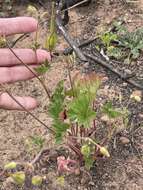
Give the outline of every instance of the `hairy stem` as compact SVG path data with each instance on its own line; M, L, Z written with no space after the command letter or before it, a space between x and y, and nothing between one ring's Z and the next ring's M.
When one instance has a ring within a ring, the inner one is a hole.
M47 126L46 124L39 119L32 113L27 109L18 101L17 100L7 89L5 89L4 85L0 83L0 85L3 89L4 87L5 92L19 105L22 109L30 115L37 121L47 129L53 134L55 134L55 131Z
M7 46L9 50L14 54L12 55L16 55L15 56L21 63L22 64L37 78L43 87L46 92L47 95L50 100L51 98L51 97L49 92L45 84L39 77L27 64L23 62L21 58L18 57L14 51L7 42Z

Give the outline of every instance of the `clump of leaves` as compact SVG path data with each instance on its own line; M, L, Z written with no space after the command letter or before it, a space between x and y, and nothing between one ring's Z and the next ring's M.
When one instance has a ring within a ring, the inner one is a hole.
M51 102L49 106L49 113L53 120L53 127L56 133L55 138L57 143L64 141L69 147L73 151L79 156L82 161L84 159L85 165L89 170L92 165L95 160L97 152L103 155L108 157L109 153L103 154L103 151L97 151L102 147L92 139L92 134L94 134L96 127L94 121L96 118L96 112L94 108L94 100L95 102L97 92L101 82L99 77L96 74L92 73L91 74L85 75L78 74L73 80L71 86L69 90L64 89L64 82L62 81L59 82L52 97Z
M132 32L129 32L126 27L121 24L123 23L117 22L116 22L113 24L115 32L109 31L108 31L104 33L100 36L101 41L106 49L106 54L110 57L112 57L116 59L125 59L125 62L131 63L129 62L133 59L137 59L139 56L143 48L143 37L142 39L143 33L143 27L139 28Z
M118 110L113 107L112 102L109 102L103 106L103 108L102 112L106 114L109 118L113 119L119 117L123 114L121 111L122 110Z
M36 72L41 75L45 74L49 69L50 67L49 62L46 60L45 62L36 68L35 69Z
M64 118L64 106L65 108L64 103L65 98L64 89L64 83L65 82L61 81L57 84L57 86L53 95L51 99L51 101L49 107L49 113L50 115L53 119L53 127L55 131L56 135L56 143L61 142L62 138L64 134L67 130L69 127L69 125L68 124L63 122L63 118L61 118L62 113Z
M93 154L92 156L93 150L92 151L93 147L90 146L92 145L88 144L86 144L81 147L81 152L83 156L85 162L85 166L88 170L89 169L92 167L93 163L95 160L95 158L93 158Z
M117 40L117 34L115 34L112 32L106 32L101 35L101 39L104 45L108 48L109 48L112 42L116 40Z
M44 137L43 137L39 135L34 135L32 136L31 136L25 140L24 145L25 143L25 150L26 150L28 154L33 154L31 155L36 154L38 153L36 152L38 152L43 148L45 141Z
M143 48L143 28L138 28L138 29L132 32L128 32L128 31L123 35L119 37L119 45L123 47L124 49L129 50L129 58L135 59L139 57L140 53L140 52Z
M39 136L31 136L30 139L31 139L31 143L36 146L40 149L43 147L45 140L43 137Z

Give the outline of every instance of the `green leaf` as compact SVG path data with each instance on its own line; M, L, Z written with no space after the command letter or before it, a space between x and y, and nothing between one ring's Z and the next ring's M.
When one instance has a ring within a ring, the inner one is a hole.
M125 34L118 37L119 39L119 45L123 46L125 49L129 49L130 51L131 56L134 60L135 59L139 57L140 50L142 50L143 48L143 27L141 28L140 28L132 32L125 31L127 32Z
M119 111L113 108L112 104L113 103L109 102L107 104L103 106L103 110L102 108L103 113L107 114L109 118L113 118L113 119L121 116L122 115L121 111Z
M83 155L83 157L85 162L85 166L88 170L89 169L92 167L94 160L92 157L91 151L92 153L91 147L87 144L83 145L81 148L81 152Z
M139 49L135 48L131 50L132 57L133 59L137 59L139 56Z
M107 49L107 54L109 57L113 57L117 59L120 59L122 56L122 50L119 48L113 46L109 46Z
M105 32L102 36L101 34L101 39L103 43L106 47L109 47L112 41L118 40L117 39L117 35L111 32Z
M91 152L90 146L86 144L87 145L83 145L81 148L81 152L85 157L89 157Z
M48 111L51 116L53 119L53 125L52 125L55 131L56 135L55 134L56 143L60 143L62 140L62 138L64 134L69 127L69 125L65 123L63 123L60 119L60 114L64 109L64 101L65 97L64 90L64 81L60 81L57 85L57 86L51 99L51 100Z
M40 136L31 136L32 143L37 146L41 148L42 148L45 141L45 139Z
M49 69L50 66L48 62L47 61L43 63L43 64L36 68L35 69L36 72L41 75L46 73Z
M59 119L59 114L63 111L64 107L64 101L65 97L64 92L64 83L65 82L61 81L57 84L57 86L51 100L48 111L52 118L55 120Z
M68 110L68 117L69 117L71 121L77 122L80 124L78 125L83 125L85 127L90 127L90 124L92 120L96 117L96 115L95 111L93 111L92 107L91 102L88 96L81 94L80 96L74 99L73 100L69 105Z
M54 129L56 134L55 136L56 142L57 144L61 143L63 136L66 132L69 127L69 125L60 121L61 120L56 120L58 121L54 121L53 126Z
M94 161L95 160L91 158L93 157L84 157L85 165L85 166L89 171L90 169L93 165Z

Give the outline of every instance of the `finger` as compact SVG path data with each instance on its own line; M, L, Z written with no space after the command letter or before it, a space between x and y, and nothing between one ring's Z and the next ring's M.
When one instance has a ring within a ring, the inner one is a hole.
M50 55L47 51L43 50L37 50L36 55L35 52L31 49L14 49L15 54L26 64L33 64L38 62L39 63L40 63L46 60L46 59L48 60L52 59L50 57ZM11 66L19 64L22 64L14 54L8 49L0 49L0 66Z
M23 108L14 101L7 93L3 93L2 95L1 93L0 100L0 108L10 110L23 110ZM38 103L37 102L34 98L28 97L21 97L15 96L14 98L22 105L28 110L31 110L37 107Z
M34 18L28 17L18 17L14 18L1 18L0 21L0 35L10 35L20 33L26 33L35 31L37 28L37 22Z
M0 70L0 83L12 83L17 81L30 79L34 77L34 76L31 71L30 71L24 66L16 66L12 67L1 67ZM36 68L37 66L35 65L31 65L33 66L28 66L32 69Z

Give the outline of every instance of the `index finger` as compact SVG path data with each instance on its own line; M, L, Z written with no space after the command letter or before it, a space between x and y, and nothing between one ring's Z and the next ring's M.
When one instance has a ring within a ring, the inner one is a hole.
M0 18L0 33L1 37L3 35L11 35L15 34L22 33L34 32L37 28L37 22L34 18L30 17L16 17L14 18Z

